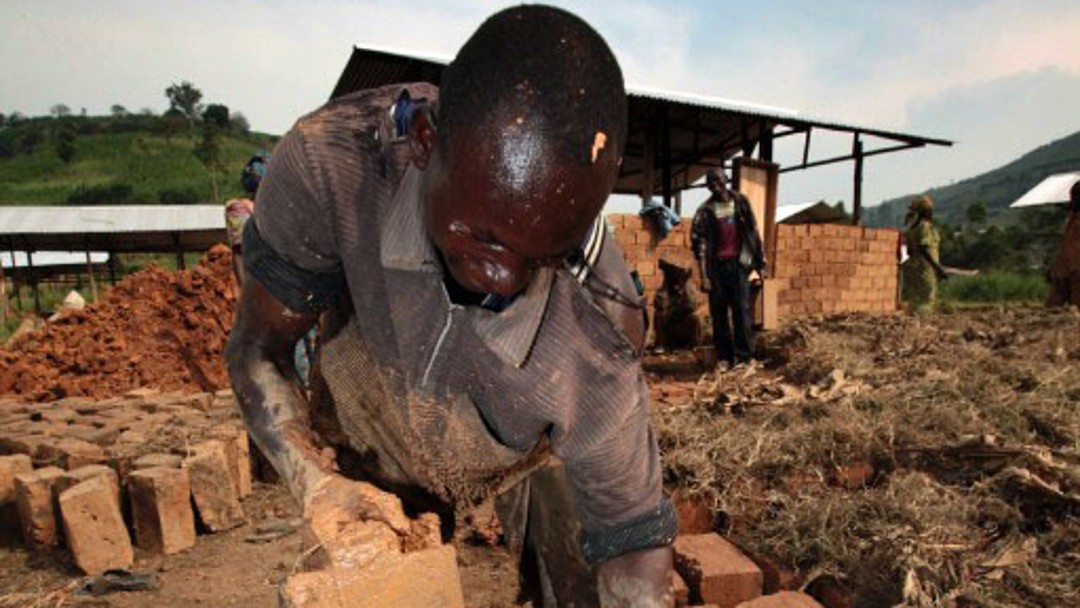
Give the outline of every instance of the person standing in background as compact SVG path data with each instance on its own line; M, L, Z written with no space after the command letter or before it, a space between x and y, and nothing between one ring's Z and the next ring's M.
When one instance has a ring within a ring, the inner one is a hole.
M706 175L706 185L712 194L696 211L692 226L692 248L699 265L702 291L708 293L710 316L712 320L713 339L718 361L731 367L739 363L749 362L752 357L752 331L750 311L749 278L751 272L756 271L763 279L765 271L765 259L755 217L749 201L744 195L728 188L723 168L712 168Z

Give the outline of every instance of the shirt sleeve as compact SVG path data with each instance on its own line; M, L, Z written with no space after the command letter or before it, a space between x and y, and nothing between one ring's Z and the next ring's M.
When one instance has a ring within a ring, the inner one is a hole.
M344 276L331 227L330 209L333 203L319 168L308 159L302 130L294 127L276 147L270 161L266 175L261 182L254 213L254 221L245 224L243 239L245 266L248 273L256 278L278 299L290 309L305 312L317 312L331 305L345 288Z
M662 491L662 468L657 443L650 424L646 385L632 336L643 330L640 303L621 252L613 239L606 239L603 250L584 286L616 331L615 340L606 353L598 349L595 356L608 358L597 370L588 372L591 378L572 418L567 441L556 444L556 453L565 463L583 525L582 547L585 558L596 563L633 551L672 544L676 529L673 507Z

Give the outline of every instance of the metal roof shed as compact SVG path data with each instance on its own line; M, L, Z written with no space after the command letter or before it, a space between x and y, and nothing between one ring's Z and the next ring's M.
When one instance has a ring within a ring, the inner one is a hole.
M138 252L159 253L176 253L179 267L184 267L183 253L187 251L202 251L226 240L224 210L220 205L141 205L137 206L0 206L0 249L15 257L17 252L83 252L94 288L91 252L106 252L111 260L113 254ZM35 309L41 311L37 285L43 274L34 264L36 255L27 256L27 266L13 268L11 273L12 283L24 282L34 286Z
M225 240L224 208L219 205L137 205L133 206L10 206L0 207L0 243L5 251L102 251L112 253L199 251Z
M854 221L858 224L861 212L862 161L867 157L930 145L952 146L952 141L806 117L793 110L704 96L667 92L629 86L629 128L623 163L615 188L615 193L640 195L644 200L660 193L670 208L675 192L690 188L711 167L719 166L738 154L750 158L756 149L761 160L772 162L773 140L796 135L804 136L802 163L779 169L784 172L850 161L854 163L853 189ZM390 84L422 81L438 85L443 71L450 58L385 48L355 46L348 62L331 95L335 98L356 91ZM851 136L851 153L825 158L811 157L811 133L817 129Z

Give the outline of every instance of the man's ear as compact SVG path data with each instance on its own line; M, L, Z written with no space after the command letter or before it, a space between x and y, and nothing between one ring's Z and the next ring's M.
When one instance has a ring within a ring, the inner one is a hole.
M437 138L437 131L432 113L433 108L426 105L419 105L413 109L413 114L409 122L409 131L408 135L411 161L416 167L422 170L426 169L436 146Z

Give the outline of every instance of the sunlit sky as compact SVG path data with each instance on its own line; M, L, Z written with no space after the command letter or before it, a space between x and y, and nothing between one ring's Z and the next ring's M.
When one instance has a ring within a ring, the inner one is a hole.
M790 108L806 116L957 140L953 148L914 150L867 159L863 203L872 205L890 197L922 191L991 170L1036 147L1080 130L1080 3L1075 0L905 0L901 1L777 0L757 2L718 0L624 0L616 2L553 1L587 19L613 47L629 84ZM244 114L256 130L278 134L327 99L355 44L385 46L450 57L487 15L516 3L492 0L237 0L152 2L144 0L3 0L0 13L0 112L44 115L57 103L98 116L117 103L131 110L168 108L164 90L172 83L189 80L204 93L203 102L221 103ZM851 201L851 165L785 174L781 184L780 205L819 199ZM801 140L776 150L781 164L801 154ZM814 145L845 152L851 141L815 137Z

